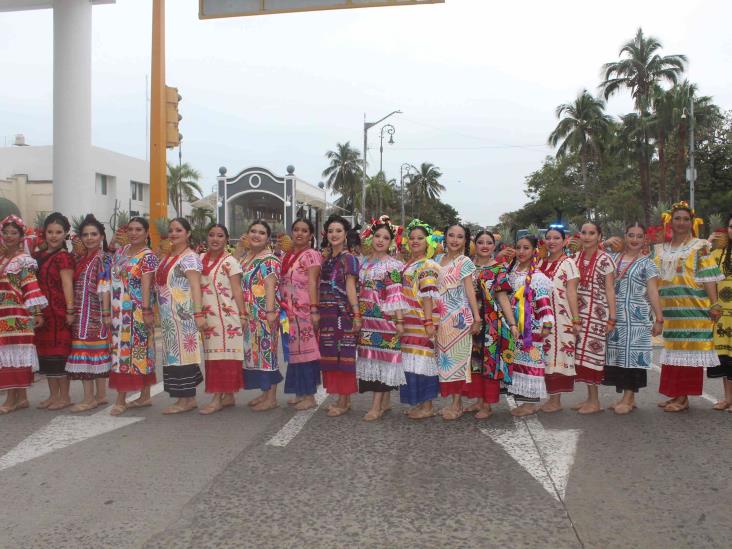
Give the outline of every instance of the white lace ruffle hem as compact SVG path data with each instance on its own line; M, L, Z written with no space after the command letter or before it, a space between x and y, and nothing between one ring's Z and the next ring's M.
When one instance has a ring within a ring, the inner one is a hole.
M379 361L377 360L357 359L356 366L356 372L357 378L366 381L380 381L387 385L394 387L407 384L402 364L396 364Z

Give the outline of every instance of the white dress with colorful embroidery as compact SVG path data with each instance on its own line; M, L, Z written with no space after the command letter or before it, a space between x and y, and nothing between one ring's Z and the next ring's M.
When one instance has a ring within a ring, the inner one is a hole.
M203 332L203 339L205 359L209 361L235 360L241 362L244 358L242 325L237 307L233 298L230 277L241 274L242 270L239 262L230 254L224 253L208 271L208 265L201 278L202 306L206 327ZM202 253L201 260L206 256Z
M368 259L362 264L359 274L360 289L359 304L363 322L359 337L356 365L357 378L363 381L379 381L392 388L406 383L404 372L400 343L393 318L396 312L408 308L402 294L401 273L404 266L402 262L388 256L380 260Z

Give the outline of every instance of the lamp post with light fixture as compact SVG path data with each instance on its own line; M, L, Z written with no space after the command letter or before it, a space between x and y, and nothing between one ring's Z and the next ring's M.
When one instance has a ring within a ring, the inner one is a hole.
M362 183L361 195L362 200L361 209L361 219L365 224L366 218L366 182L368 139L368 130L395 114L401 114L402 110L396 110L374 122L366 122L364 114L363 136L364 138L363 156Z
M393 145L394 141L393 136L395 132L394 126L390 124L385 124L387 125L382 126L380 133L380 172L383 172L383 144L385 130L389 137L388 143Z

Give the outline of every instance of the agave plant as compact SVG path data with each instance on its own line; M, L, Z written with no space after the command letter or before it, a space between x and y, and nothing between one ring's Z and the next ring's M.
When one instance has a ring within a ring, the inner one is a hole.
M652 219L651 217L652 222L658 222L660 225L661 215L665 212L669 210L671 206L665 202L660 202L651 208Z
M620 220L612 220L606 223L607 237L623 237L625 230L625 223Z
M34 228L38 229L42 228L45 222L46 217L47 217L49 213L50 212L41 210L36 213L33 224Z
M527 234L533 236L537 238L539 238L541 233L539 227L535 224L530 224L527 228Z

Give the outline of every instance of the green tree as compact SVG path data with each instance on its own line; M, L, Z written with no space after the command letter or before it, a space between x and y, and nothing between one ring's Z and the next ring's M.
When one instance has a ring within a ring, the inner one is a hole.
M366 201L367 217L376 217L384 214L389 215L393 222L397 222L399 217L400 208L399 193L396 186L396 179L391 179L387 180L384 172L380 172L374 176L368 178L367 183L367 197Z
M588 204L591 196L588 178L588 167L591 160L599 160L603 150L603 144L611 123L611 117L605 113L605 102L592 96L587 90L583 90L572 103L558 105L555 114L560 121L550 135L548 141L551 146L557 147L557 158L561 158L575 152L579 157L582 182L582 191Z
M654 88L661 83L668 83L675 85L683 72L686 59L685 55L674 55L662 56L658 53L662 46L661 42L653 37L646 37L640 27L634 38L623 45L619 52L620 61L607 63L603 66L604 80L600 86L606 99L622 89L628 89L631 93L639 119L637 126L642 133L643 146L640 150L640 160L639 171L644 212L646 223L650 222L650 216L652 203L650 178L649 127L646 121L650 116Z
M341 207L353 213L359 204L357 198L361 189L362 168L360 151L351 146L349 141L344 144L337 143L335 150L328 151L325 156L329 161L329 166L322 172L322 176L326 178L327 187L338 193L341 197L335 202Z
M415 168L417 172L410 175L408 186L410 197L413 202L412 206L417 208L418 213L429 201L434 201L439 199L441 193L445 191L445 187L438 180L443 175L438 167L431 163L427 162L422 162L419 168Z
M177 217L182 215L182 205L184 201L192 202L202 197L203 192L198 182L201 177L200 173L187 163L184 163L179 166L170 164L167 165L168 172L167 177L168 197L176 212Z

